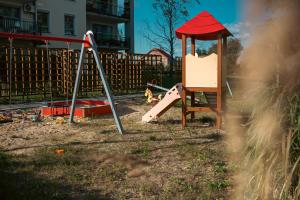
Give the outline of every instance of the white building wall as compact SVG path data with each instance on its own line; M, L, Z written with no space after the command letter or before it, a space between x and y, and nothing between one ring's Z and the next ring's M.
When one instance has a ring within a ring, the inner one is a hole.
M96 24L109 25L113 27L113 34L118 34L118 24L123 23L125 24L125 30L124 30L126 37L131 39L129 47L130 48L129 52L134 52L134 0L131 0L130 6L131 8L131 14L130 19L126 20L108 16L90 15L89 14L87 18L86 5L86 0L36 0L36 6L38 11L45 11L49 13L49 33L42 33L42 35L59 37L82 38L84 33L88 30L92 30L92 24ZM23 12L23 6L24 0L0 0L0 5L15 7L20 8L21 13L20 17L24 20L35 22L35 13L29 13ZM74 16L74 24L75 33L73 36L69 35L65 35L64 25L64 15L66 14ZM50 41L50 48L66 48L66 44L64 42L60 42ZM110 0L107 2L114 5L118 5L118 0ZM80 44L71 44L71 48L80 48ZM121 4L126 0L120 0Z
M81 38L86 31L86 0L73 0L75 1L69 0L37 0L37 9L43 11L49 12L49 33L43 33L43 35L54 36L58 37ZM72 35L65 35L64 26L65 28L64 19L64 15L74 15L74 26L75 34L71 36ZM50 42L50 47L55 48L66 48L66 44L63 42ZM80 48L80 44L71 44L71 48Z

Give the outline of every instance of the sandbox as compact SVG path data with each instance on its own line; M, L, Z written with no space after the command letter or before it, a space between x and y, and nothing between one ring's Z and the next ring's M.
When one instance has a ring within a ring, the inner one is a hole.
M109 102L98 100L76 100L75 102L76 106L74 114L74 116L81 117L89 117L103 115L110 114L112 113L111 108L109 104ZM45 117L48 116L62 116L69 115L70 111L71 101L65 102L67 101L57 101L52 103L48 103L47 106L42 107L41 110L41 115Z

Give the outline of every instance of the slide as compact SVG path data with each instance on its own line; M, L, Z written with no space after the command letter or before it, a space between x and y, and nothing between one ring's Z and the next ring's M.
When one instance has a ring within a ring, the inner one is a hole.
M182 84L180 83L178 83L168 91L162 100L158 102L155 106L142 117L142 121L145 122L150 122L150 121L159 117L163 114L171 107L177 102L181 99L182 88Z

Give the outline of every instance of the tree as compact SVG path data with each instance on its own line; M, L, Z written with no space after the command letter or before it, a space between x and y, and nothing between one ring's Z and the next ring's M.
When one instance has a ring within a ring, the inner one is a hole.
M188 4L192 4L194 2L199 3L199 0L153 0L152 6L155 16L155 21L152 26L148 23L146 23L148 29L148 33L144 34L144 37L152 43L168 53L169 53L170 57L170 76L173 72L174 60L175 48L177 39L175 33L175 29L183 19L187 18L189 15L187 8Z
M196 51L199 57L200 56L206 56L208 53L206 49L198 48L197 47Z
M239 39L235 38L235 39L230 38L227 42L227 55L226 57L228 73L231 74L235 72L236 71L237 61L243 48L243 47ZM208 51L208 54L215 53L217 52L217 44L213 43L215 44L212 44Z

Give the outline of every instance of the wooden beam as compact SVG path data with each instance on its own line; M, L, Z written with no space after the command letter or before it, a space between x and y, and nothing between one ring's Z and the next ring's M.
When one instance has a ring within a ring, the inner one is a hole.
M187 107L187 112L216 112L213 108L209 107Z
M227 53L228 49L227 42L227 37L223 37L223 54L222 72L222 107L223 111L226 111L226 93L227 89L226 86L228 70L228 64Z
M199 87L188 87L185 89L189 92L217 92L218 90L218 88L213 88Z
M186 44L186 37L184 34L182 37L182 83L184 87L186 84L186 55L187 51Z
M184 34L182 37L182 127L185 127L186 125L186 92L185 85L186 87L186 49L186 37Z
M227 37L224 37L223 40L223 48L222 53L223 51L222 60L222 87L225 88L226 88L226 84L227 70L227 57L226 59L227 53Z
M196 50L195 42L195 38L191 38L191 53L194 57L195 56ZM191 92L191 106L193 107L195 103L195 92ZM193 121L195 118L195 112L192 112L191 115L191 120Z
M221 128L222 120L221 112L222 110L222 57L223 53L222 46L222 34L220 33L219 32L218 37L217 51L218 57L218 84L217 101L217 121L216 125L219 129Z

